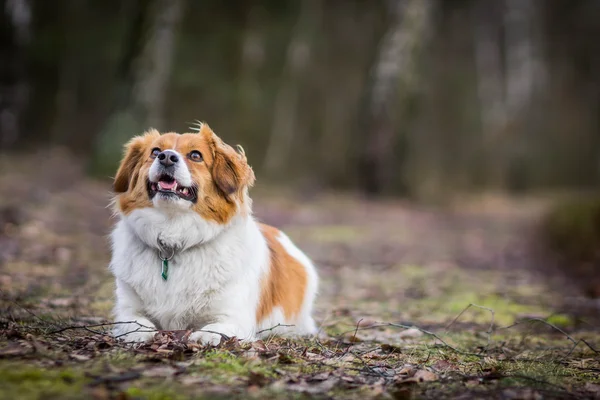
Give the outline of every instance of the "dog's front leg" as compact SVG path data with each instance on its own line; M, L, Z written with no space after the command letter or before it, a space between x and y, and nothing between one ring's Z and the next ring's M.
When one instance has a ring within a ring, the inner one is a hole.
M234 337L241 340L248 341L254 340L253 329L252 327L245 327L240 325L239 322L219 322L209 324L196 331L191 334L189 340L203 344L218 345L222 338L226 339Z
M255 339L256 322L255 318L256 314L257 295L258 287L253 289L253 287L244 282L233 283L224 290L219 297L215 298L211 305L211 313L214 319L208 324L191 334L189 340L198 342L202 344L218 345L223 337L225 339L235 337L240 340L247 341L251 341Z
M142 315L142 302L138 295L128 284L117 278L116 285L116 305L114 310L115 318L115 324L113 330L113 337L120 338L128 342L146 342L152 340L158 330L152 322Z

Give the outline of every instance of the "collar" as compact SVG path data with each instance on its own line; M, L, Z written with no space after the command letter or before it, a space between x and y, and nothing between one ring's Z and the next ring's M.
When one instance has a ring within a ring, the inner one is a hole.
M169 261L173 259L177 250L177 248L173 246L168 246L160 239L161 238L157 239L158 251L158 255L161 260L161 276L165 282L168 278Z

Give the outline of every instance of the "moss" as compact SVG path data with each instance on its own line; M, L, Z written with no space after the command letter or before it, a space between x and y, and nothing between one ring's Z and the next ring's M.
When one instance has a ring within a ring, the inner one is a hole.
M7 398L23 400L36 399L76 399L88 397L82 392L85 379L82 372L70 369L43 368L32 365L28 365L12 363L2 363L0 366L0 398Z
M286 231L291 237L300 237L307 236L312 240L323 243L335 243L339 242L348 243L354 243L364 238L366 234L364 230L359 227L347 225L322 225L309 228L297 228L295 229L291 228Z
M568 257L579 260L590 260L597 257L597 250L600 246L600 197L593 197L591 198L581 198L568 200L557 204L548 212L543 223L543 236L549 246Z
M138 385L131 386L124 391L124 394L130 398L134 399L155 400L179 400L188 399L189 396L179 393L174 388L165 385L153 386L149 387L146 383L143 388Z
M555 314L550 316L545 320L549 323L554 325L558 327L566 327L571 326L573 325L575 321L574 320L571 316L563 314Z
M216 348L209 351L198 358L194 362L188 369L190 373L199 373L210 376L215 383L226 383L240 377L248 377L251 373L260 374L269 377L274 377L273 367L264 364L257 360L249 360L233 354L227 351Z

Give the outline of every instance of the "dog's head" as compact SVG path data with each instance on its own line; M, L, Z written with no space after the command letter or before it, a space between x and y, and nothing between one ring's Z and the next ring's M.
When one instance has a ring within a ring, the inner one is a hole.
M120 212L126 215L137 209L150 207L174 210L193 210L204 219L222 224L226 223L237 213L250 212L250 200L248 196L248 188L252 186L255 178L252 168L248 164L243 150L237 151L225 143L205 124L199 124L198 133L187 133L183 134L169 133L161 134L155 130L151 130L127 143L125 155L118 169L114 182L114 190L117 194L116 202Z

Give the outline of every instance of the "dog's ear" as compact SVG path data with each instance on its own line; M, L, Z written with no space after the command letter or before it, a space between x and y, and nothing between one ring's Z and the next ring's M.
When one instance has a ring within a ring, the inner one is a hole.
M231 147L227 146L227 148L224 147L216 149L212 169L212 176L214 181L221 191L227 195L230 195L245 187L251 187L254 182L254 174L252 168L248 165L245 157L235 151Z
M139 172L138 162L145 157L143 156L148 156L147 149L149 142L160 136L159 132L155 130L151 130L140 136L138 136L130 140L125 146L125 154L117 171L113 184L113 188L116 193L123 193L128 191L131 182L137 180L137 175Z
M230 146L226 144L218 137L214 133L207 124L203 123L199 125L199 132L212 150L213 162L211 169L212 178L216 185L225 195L229 196L242 189L253 185L255 180L255 176L252 168L248 165L246 156L242 148L238 145L238 153Z

